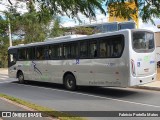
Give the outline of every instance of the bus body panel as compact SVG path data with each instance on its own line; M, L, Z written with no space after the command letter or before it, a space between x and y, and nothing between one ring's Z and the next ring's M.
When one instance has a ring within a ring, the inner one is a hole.
M132 42L131 40L129 44L130 52L130 82L129 86L132 86L139 85L155 81L156 79L157 70L156 57L155 50L155 46L154 44L154 48L151 52L151 50L144 49L140 51L141 50L135 50L133 44L134 44L133 39L132 32L134 32L134 29L133 31L129 33L132 35L130 35ZM144 31L147 32L149 31ZM155 39L154 42L155 44ZM141 30L140 32L142 32Z
M106 36L118 34L120 34L124 36L124 49L121 57L117 58L105 58L77 59L77 58L69 60L62 59L60 60L39 60L21 61L17 61L15 65L11 66L9 69L9 76L12 77L16 78L16 77L18 70L22 71L24 75L24 79L27 80L39 81L57 83L63 84L63 78L66 72L67 73L72 73L74 76L76 80L76 84L78 85L89 86L112 86L125 87L143 84L146 83L153 81L153 77L155 81L156 71L155 73L156 67L154 62L155 58L154 51L149 53L136 53L132 48L132 43L131 30L127 30L120 32L116 33L112 33ZM133 64L134 62L135 76L133 73ZM138 67L140 59L143 62Z

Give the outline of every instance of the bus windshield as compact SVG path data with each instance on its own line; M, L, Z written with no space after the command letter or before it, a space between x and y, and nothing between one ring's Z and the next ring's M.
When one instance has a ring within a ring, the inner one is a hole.
M155 48L154 43L154 34L149 32L143 32L139 31L137 32L133 32L132 36L133 34L133 49L137 52L152 52L154 49Z

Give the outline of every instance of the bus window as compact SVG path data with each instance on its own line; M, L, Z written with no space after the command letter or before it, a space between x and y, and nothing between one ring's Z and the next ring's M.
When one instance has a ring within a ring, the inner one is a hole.
M64 58L67 59L73 59L77 57L78 57L78 44L74 43L70 43L72 44L68 44L64 45L63 49L64 51L63 50Z
M71 44L71 58L77 58L78 56L78 43L75 43Z
M58 53L57 46L53 45L52 45L50 46L49 47L49 52L48 50L49 58L50 59L57 59L58 55Z
M33 48L29 48L25 49L27 50L27 57L26 55L27 59L27 60L31 60L35 59L35 48L31 47Z
M87 46L87 42L85 40L84 42L80 42L80 58L87 58L88 56L87 52L88 52Z
M39 60L44 60L45 58L45 47L37 47L36 50L36 59Z
M150 52L154 50L154 34L153 33L145 32L133 32L133 49L137 52L145 52L143 51L147 52Z
M63 54L61 53L63 52L62 49L63 49L62 45L60 45L57 47L58 49L57 48L58 56L56 56L60 59L61 59Z
M18 56L19 60L26 60L26 49L24 48L20 48L18 51Z
M117 36L119 37L114 37L111 41L110 39L111 43L111 46L110 44L111 50L111 54L114 59L114 57L117 58L121 56L124 44L124 41L121 36Z
M91 42L90 41L89 48L90 51L89 52L90 57L93 58L97 57L97 42L95 41Z
M105 40L101 40L100 43L100 57L110 57L110 50L109 41Z
M63 46L63 50L65 50L63 52L65 60L66 59L71 58L71 51L70 44L67 44Z

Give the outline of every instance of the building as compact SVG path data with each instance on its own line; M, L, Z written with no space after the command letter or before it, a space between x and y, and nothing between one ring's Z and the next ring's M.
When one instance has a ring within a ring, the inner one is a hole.
M109 15L109 22L115 22L115 21L119 22L134 21L136 24L136 28L139 28L139 22L138 13L138 9L135 4L136 3L132 2L132 0L129 1L131 2L125 2L125 4L131 8L131 9L135 11L135 14L131 16L130 15L130 19L124 19L119 17L115 17L114 7L113 9L112 6L108 7ZM117 4L116 2L115 4Z
M156 47L160 47L160 32L155 32L155 37Z
M98 23L88 24L80 25L72 27L69 27L65 28L66 32L65 31L65 35L76 34L76 28L84 27L85 28L92 28L93 30L93 34L97 33L101 33L110 32L116 31L124 29L135 29L136 27L136 23L133 21L129 21L127 22L110 22Z

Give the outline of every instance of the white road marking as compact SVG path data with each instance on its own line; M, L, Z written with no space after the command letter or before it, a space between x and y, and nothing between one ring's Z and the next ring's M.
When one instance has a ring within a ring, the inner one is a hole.
M50 88L40 87L30 85L26 85L22 84L10 83L13 84L19 85L23 86L21 85L26 86L30 86L31 87L44 89L56 91L60 91L68 93L72 93L80 95L88 96L98 98L110 100L121 102L133 104L145 106L151 107L160 108L160 106L157 106L155 105L142 103L129 101L126 100L116 99L108 97L104 97L96 95L92 95L85 93L80 93L69 91L62 90Z

